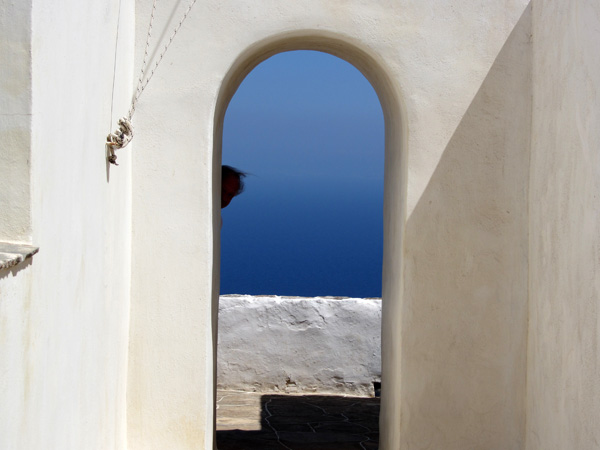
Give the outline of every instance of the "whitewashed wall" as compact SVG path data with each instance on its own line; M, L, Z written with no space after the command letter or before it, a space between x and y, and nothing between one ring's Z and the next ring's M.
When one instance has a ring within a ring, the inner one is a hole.
M0 64L2 71L0 78L0 139L1 145L0 160L0 241L19 241L27 243L31 240L30 190L31 100L31 0L25 0L17 3L1 0L0 7L4 13L0 15Z
M8 450L57 449L64 450L99 449L126 449L126 417L125 406L130 283L131 203L130 157L124 152L118 169L106 167L104 141L119 115L124 115L131 95L133 44L133 2L129 0L0 1L0 54L2 61L0 92L0 128L3 132L0 173L3 187L7 175L19 185L19 200L6 210L1 200L1 238L34 243L41 251L27 263L12 270L0 271L0 448ZM8 122L19 124L18 132L5 133ZM10 96L9 106L20 100L22 108L5 109ZM16 165L3 165L10 158ZM5 227L8 221L18 228ZM119 44L115 45L119 25Z
M382 384L381 448L598 449L600 341L598 255L599 173L598 80L599 10L595 0L482 1L372 2L339 0L198 2L137 108L135 145L119 153L119 168L105 166L103 139L127 109L132 87L134 0L0 1L1 114L0 239L31 243L41 248L29 263L0 273L0 449L212 448L219 278L219 175L222 122L227 103L244 76L260 61L277 52L299 48L328 51L355 64L371 81L381 100L386 122L385 240L382 325ZM176 0L159 2L154 37L168 36L186 5ZM152 2L137 0L136 65L140 62ZM130 358L127 353L130 291L131 309ZM136 152L133 179L131 152Z
M527 417L527 450L600 449L600 119L600 5L596 0L562 1L537 0L533 4L533 49L534 63L532 143L530 194L530 291Z
M528 172L531 106L530 14L527 0L483 1L380 2L315 0L296 2L261 1L225 3L211 0L197 4L170 49L138 107L133 200L133 255L131 352L128 395L129 443L131 449L211 448L213 441L216 337L219 282L219 206L222 120L229 100L246 74L260 61L282 50L303 49L324 50L349 61L362 71L380 96L386 124L385 243L383 280L381 448L520 448L524 441L526 360ZM174 0L160 2L155 19L155 36L169 35L186 6ZM141 62L151 2L137 1L137 60Z
M219 388L263 392L309 393L314 392L374 396L374 382L381 382L381 299L279 297L275 296L246 296L228 295L220 297L217 383Z
M2 71L0 78L0 241L18 241L24 243L31 243L30 176L31 106L31 1L23 1L17 5L7 0L0 0L0 64ZM18 449L27 435L23 430L27 386L26 373L31 362L28 354L31 331L28 326L31 282L31 265L24 264L16 270L0 270L0 448Z
M402 321L402 363L400 375L404 388L400 404L403 415L400 445L389 448L422 448L451 449L478 448L503 450L523 448L525 419L528 280L528 185L531 119L531 9L527 7L507 38L444 149L424 190L407 221Z

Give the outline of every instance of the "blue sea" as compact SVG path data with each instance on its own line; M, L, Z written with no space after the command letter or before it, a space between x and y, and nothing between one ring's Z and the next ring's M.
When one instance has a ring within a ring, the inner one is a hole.
M380 297L383 242L383 186L381 180L359 180L303 179L298 177L266 178L249 175L246 181L246 191L222 211L223 223L221 234L221 294L316 296Z
M246 191L222 211L223 223L221 234L221 294L317 296L380 297L383 236L383 204L384 130L383 112L374 89L360 72L346 61L325 53L310 51L295 51L277 54L258 65L242 82L227 109L223 135L223 163L252 173L246 179Z

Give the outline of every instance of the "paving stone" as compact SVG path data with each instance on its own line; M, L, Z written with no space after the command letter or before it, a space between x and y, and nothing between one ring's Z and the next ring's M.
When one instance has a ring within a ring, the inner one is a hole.
M361 434L370 432L372 430L366 427L359 426L354 423L350 422L336 422L334 423L321 423L314 425L315 430L320 433L359 433Z
M372 450L378 448L378 440L379 398L367 398L325 395L271 394L219 391L217 397L217 442L219 450L286 450L352 450Z
M292 450L365 450L364 443L361 447L361 443L353 442L328 442L326 443L298 443L290 444ZM285 448L284 447L280 447L280 450ZM374 447L372 447L368 450L370 450Z
M279 432L306 432L313 433L315 432L312 426L307 423L293 423L289 424L281 423L274 423L269 420L269 425L275 429Z
M364 436L357 434L352 434L345 432L280 432L279 435L281 441L291 443L330 443L353 442L360 442L365 440Z

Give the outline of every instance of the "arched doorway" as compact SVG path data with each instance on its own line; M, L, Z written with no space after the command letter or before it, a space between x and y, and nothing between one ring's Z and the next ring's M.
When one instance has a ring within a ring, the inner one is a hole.
M294 50L315 50L331 54L347 61L358 69L369 81L378 95L383 111L385 126L384 214L384 244L382 286L383 312L382 327L382 399L380 421L380 448L394 448L398 446L400 385L399 375L400 363L400 324L393 319L399 316L400 300L402 279L401 275L402 229L405 217L406 167L405 161L406 133L400 98L385 70L372 53L340 37L328 33L296 32L267 39L248 48L233 64L225 78L220 90L215 111L213 161L213 230L213 276L212 299L213 343L213 380L216 380L216 366L219 294L220 288L220 234L217 230L221 225L219 205L221 175L223 127L226 109L242 80L261 62L277 53ZM213 387L216 392L216 382Z
M244 79L228 107L224 123L223 162L247 171L244 194L222 210L220 293L217 368L217 447L224 450L230 448L261 449L273 441L295 448L298 443L309 442L316 448L343 443L349 447L359 444L364 449L378 448L379 388L381 381L381 271L383 244L383 201L384 129L381 105L371 85L354 66L330 54L313 51L280 52L261 63Z

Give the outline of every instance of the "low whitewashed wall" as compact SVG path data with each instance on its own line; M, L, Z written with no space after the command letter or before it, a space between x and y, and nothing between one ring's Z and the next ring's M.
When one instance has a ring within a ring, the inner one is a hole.
M258 391L345 393L357 395L373 395L373 382L379 382L381 377L381 299L280 297L274 296L229 295L220 297L219 317L218 366L218 388Z

